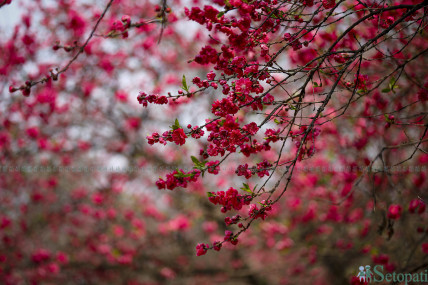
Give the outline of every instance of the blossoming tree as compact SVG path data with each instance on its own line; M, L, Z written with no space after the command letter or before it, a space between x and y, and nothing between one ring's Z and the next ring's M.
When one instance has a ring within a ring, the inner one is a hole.
M336 1L218 0L187 3L169 0L158 2L121 0L99 1L13 1L0 1L0 14L15 5L21 5L21 20L0 38L0 87L2 91L0 139L1 156L0 277L5 284L51 284L62 282L73 284L160 284L174 282L181 284L362 284L357 275L360 264L381 265L384 274L395 272L417 275L428 267L427 189L428 135L427 13L428 1Z

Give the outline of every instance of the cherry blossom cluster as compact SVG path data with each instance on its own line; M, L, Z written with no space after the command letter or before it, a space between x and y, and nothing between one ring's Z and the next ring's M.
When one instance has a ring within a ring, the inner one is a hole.
M137 98L138 102L144 106L145 107L147 107L149 102L150 103L159 104L159 105L168 104L168 100L166 96L154 95L155 94L149 95L145 94L147 93L141 92Z
M210 161L206 163L208 173L210 173L216 175L219 173L220 169L220 163L217 159L216 161Z
M224 213L233 209L235 210L239 210L245 205L249 205L252 200L253 199L251 195L244 195L240 194L237 190L231 187L226 191L208 192L209 201L215 205L222 205L221 212Z
M242 165L239 165L235 173L239 176L243 176L247 179L252 178L250 177L256 173L261 178L265 176L269 176L269 170L272 166L272 164L266 160L261 161L263 162L257 163L257 167L249 168L249 167L247 163Z
M113 21L110 25L110 34L114 34L114 32L120 32L123 38L127 38L128 36L128 31L126 31L130 28L131 24L131 17L128 15L123 15L121 19L122 20L117 20Z
M188 136L182 128L177 126L173 126L173 130L166 131L161 135L155 131L152 135L146 137L147 141L151 145L158 143L165 145L169 142L173 142L178 145L184 145ZM204 135L204 131L200 127L196 126L192 127L189 123L188 128L192 130L189 133L192 138L196 139L200 139Z
M292 137L295 142L295 145L298 152L300 147L300 151L298 156L298 160L301 161L305 156L309 157L313 155L315 152L315 145L316 137L318 137L321 131L318 127L313 128L308 134L307 131L308 130L307 126L301 126L299 132L297 132L289 131L292 136ZM305 135L306 135L306 139L305 140L303 145L302 141ZM311 145L307 146L308 142ZM298 139L300 136L301 140Z
M233 232L228 230L225 231L224 241L230 242L233 245L237 245L239 240L238 239L236 236L234 236Z
M272 142L274 143L278 141L280 138L279 133L280 135L280 129L275 130L273 129L267 129L265 133L265 141L266 139L267 143Z
M256 204L251 204L250 206L249 213L248 211L249 217L250 217L255 219L260 218L263 220L268 216L267 212L272 210L272 209L271 205L272 201L266 201L264 200L260 202L261 207L260 210Z
M219 88L218 87L218 84L215 82L211 82L210 84L208 80L202 80L198 77L194 77L192 80L192 82L200 88L207 88L211 86L212 87L215 89ZM211 81L215 80L214 79L215 75L212 71L211 73L207 74L207 78ZM212 75L214 76L209 76Z
M238 149L236 148L239 147L244 155L248 156L252 153L256 153L261 151L270 149L269 142L262 144L258 143L256 139L253 140L250 145L245 143L249 141L249 137L255 135L259 129L256 123L253 122L243 126L242 129L236 121L234 117L230 115L226 115L224 120L219 120L213 121L207 120L206 128L210 133L208 137L208 142L210 142L206 151L209 156L225 155L225 151L234 152ZM203 150L201 154L205 153ZM216 102L212 105L215 106Z
M207 253L208 249L212 248L213 249L217 251L220 251L221 247L222 247L222 243L219 241L217 241L213 243L212 247L211 248L209 244L199 243L196 247L196 255L199 256L204 255Z
M238 214L232 217L226 217L224 221L225 221L226 226L233 225L231 224L236 224L241 221L241 216ZM241 227L243 226L241 222L239 225Z
M184 145L186 140L187 136L182 128L176 128L178 129L167 131L165 131L162 135L162 136L155 132L151 136L147 136L148 144L152 145L156 143L160 143L166 145L167 141L172 142L173 142L178 145ZM194 137L200 137L200 132L194 135Z
M186 172L181 169L180 169L166 175L166 180L160 178L156 181L156 185L160 191L162 189L167 189L172 190L178 187L186 188L189 182L193 182L197 181L198 177L200 176L201 172L199 169L195 169L188 172Z

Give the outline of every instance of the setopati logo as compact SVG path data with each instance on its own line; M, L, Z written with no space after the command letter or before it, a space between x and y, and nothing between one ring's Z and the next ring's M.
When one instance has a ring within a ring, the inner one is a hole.
M407 285L410 282L428 282L428 269L425 269L424 272L414 273L398 273L394 272L390 273L384 273L383 265L376 265L372 270L370 264L365 266L359 266L359 272L357 275L359 281L371 283L382 282L386 281L387 282L406 282L403 284Z

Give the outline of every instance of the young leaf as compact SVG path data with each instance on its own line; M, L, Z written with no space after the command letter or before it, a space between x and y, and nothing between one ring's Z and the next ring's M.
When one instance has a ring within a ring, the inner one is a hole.
M179 123L178 119L175 119L174 125L171 126L172 130L175 130L181 128L181 127Z
M400 86L396 85L397 79L396 81L395 77L393 77L390 79L389 86L390 92L391 90L394 94L395 93L394 89L400 88L398 87Z
M258 185L257 183L254 187L252 192L256 192L255 191Z
M194 156L191 156L191 158L193 162L195 165L199 165L200 163L198 159Z
M187 92L189 92L187 84L185 75L183 75L182 80L182 89Z
M244 187L241 187L240 189L251 194L253 194L253 192L250 188L248 184L244 183L243 184Z
M177 169L177 173L175 174L174 175L175 178L179 178L188 177L186 176L185 175L181 170Z

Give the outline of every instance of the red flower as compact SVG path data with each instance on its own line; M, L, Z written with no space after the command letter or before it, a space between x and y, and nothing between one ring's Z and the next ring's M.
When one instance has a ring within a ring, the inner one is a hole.
M399 205L391 205L388 210L388 218L392 219L396 219L400 218L402 211L402 207Z
M31 127L30 129L29 127L26 131L28 136L32 138L37 138L39 134L39 130L38 127Z
M185 138L186 140L187 136L182 128L178 128L180 129L175 129L172 134L172 138L174 142L178 145L183 145L185 142Z
M418 199L415 199L411 201L409 205L409 212L412 213L418 212L416 213L421 214L425 211L426 208L425 203Z
M222 245L219 241L215 241L217 242L214 242L213 247L214 250L219 251L220 251L220 250L222 246Z
M201 243L196 246L196 252L197 250L196 255L198 256L205 255L209 247L209 246L210 245Z

